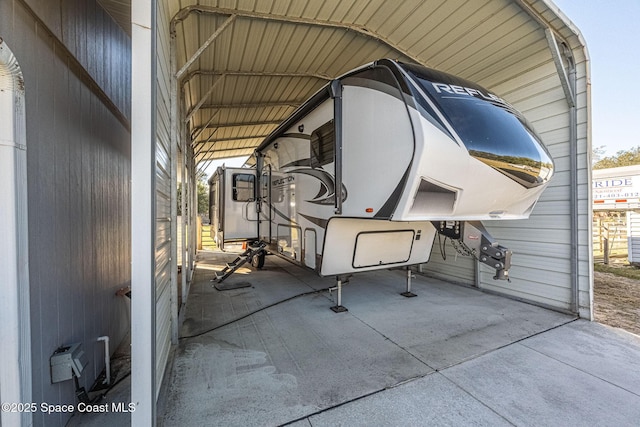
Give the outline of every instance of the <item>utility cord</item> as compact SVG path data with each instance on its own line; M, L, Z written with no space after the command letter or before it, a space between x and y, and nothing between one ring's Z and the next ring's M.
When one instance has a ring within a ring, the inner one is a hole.
M320 293L330 291L334 287L321 288L323 289L314 290L298 294L285 299L260 308L256 310L235 319L229 321L210 329L191 335L180 337L179 340L183 340L190 339L202 336L226 326L244 319L260 312L278 305L301 297Z

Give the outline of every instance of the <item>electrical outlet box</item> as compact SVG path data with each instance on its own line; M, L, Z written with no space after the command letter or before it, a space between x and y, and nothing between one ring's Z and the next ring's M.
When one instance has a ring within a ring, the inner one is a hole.
M88 363L80 342L66 346L62 346L58 348L50 358L51 376L51 382L55 383L72 379L74 375L80 377Z

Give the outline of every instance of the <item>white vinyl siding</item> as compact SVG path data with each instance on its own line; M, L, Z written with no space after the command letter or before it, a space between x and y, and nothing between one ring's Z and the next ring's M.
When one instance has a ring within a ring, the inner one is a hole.
M630 263L636 264L640 263L640 213L633 211L627 211L627 235L628 255L628 259Z
M429 261L421 267L424 274L447 281L469 285L474 285L475 281L475 260L471 257L458 254L447 238L445 243L445 236L440 236L440 242L436 234Z
M4 122L0 129L0 197L4 202L0 233L4 240L0 244L0 267L4 280L0 305L0 340L3 344L3 349L0 355L0 397L3 402L32 402L30 301L28 237L27 150L25 115L25 89L23 76L17 60L4 41L0 45L0 115ZM14 413L3 410L0 414L0 425L32 425L32 413Z

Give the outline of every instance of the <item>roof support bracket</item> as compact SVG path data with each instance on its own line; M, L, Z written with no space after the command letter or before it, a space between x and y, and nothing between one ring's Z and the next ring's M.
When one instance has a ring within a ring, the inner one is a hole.
M197 128L199 127L194 128L191 135L191 140L196 140L205 129L209 128L213 121L218 115L220 111L219 109L212 114L207 122L204 126Z
M198 110L199 110L219 84L224 80L225 74L219 76L216 80L211 86L207 92L194 107L187 115L184 119L185 123L189 121Z
M237 15L231 15L225 21L209 38L194 54L182 67L176 74L176 77L179 81L181 78L188 69L201 55L226 28L235 21Z
M560 50L554 34L549 28L545 28L545 34L558 75L567 101L570 107L575 107L575 97L572 89L570 80L565 68ZM565 52L564 56L569 63L569 68L573 69L573 58Z

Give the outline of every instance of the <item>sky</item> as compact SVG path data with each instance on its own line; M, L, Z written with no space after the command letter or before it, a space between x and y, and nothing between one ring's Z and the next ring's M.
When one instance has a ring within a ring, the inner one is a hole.
M640 134L637 129L640 122L640 35L640 0L552 0L577 27L585 38L590 59L592 99L592 147L604 147L606 156L611 156L622 150L627 150L640 145Z
M552 0L577 27L586 41L590 59L592 98L592 146L604 148L604 156L611 156L622 150L628 150L640 145L640 71L640 0ZM208 175L224 162L228 167L241 166L246 158L233 158L212 164L207 169Z

